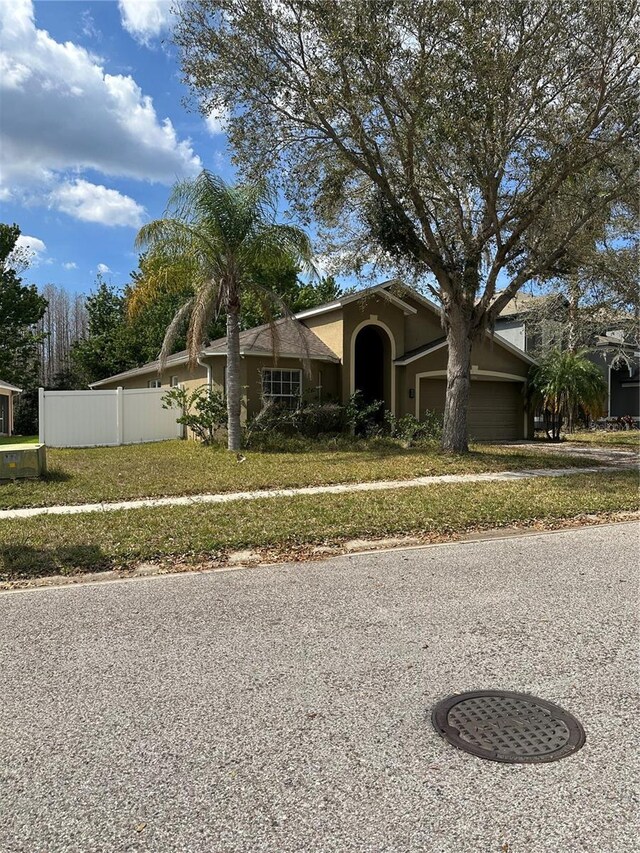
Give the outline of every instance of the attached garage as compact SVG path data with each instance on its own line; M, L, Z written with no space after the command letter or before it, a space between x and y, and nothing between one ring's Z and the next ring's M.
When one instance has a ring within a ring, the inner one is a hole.
M495 381L472 378L470 400L468 415L468 431L470 440L487 441L510 441L525 438L525 424L523 383L512 381ZM420 392L419 401L420 411L430 410L443 413L445 404L446 380L439 378L421 378L420 383Z

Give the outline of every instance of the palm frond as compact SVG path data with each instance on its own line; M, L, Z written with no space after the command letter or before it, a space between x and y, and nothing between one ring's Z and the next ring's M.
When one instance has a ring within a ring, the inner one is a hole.
M183 324L192 311L193 303L193 299L190 299L182 305L175 314L166 331L161 350L159 354L159 372L163 370L166 364L168 357L172 354L175 341Z

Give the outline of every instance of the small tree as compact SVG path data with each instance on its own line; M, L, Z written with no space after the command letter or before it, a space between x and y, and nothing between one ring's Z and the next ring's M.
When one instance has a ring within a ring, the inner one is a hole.
M180 386L173 387L162 396L162 407L167 409L175 408L183 412L175 421L185 426L192 431L204 445L212 444L218 431L226 426L227 418L226 404L223 396L213 390L206 384L190 390Z
M585 357L585 350L576 353L555 349L548 354L538 366L532 369L529 385L532 403L543 407L547 437L558 442L563 423L567 423L568 431L572 433L581 408L587 418L596 416L601 413L607 388L604 378L596 365Z

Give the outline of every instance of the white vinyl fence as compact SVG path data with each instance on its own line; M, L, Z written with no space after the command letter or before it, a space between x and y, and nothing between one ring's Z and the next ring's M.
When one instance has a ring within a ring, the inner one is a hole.
M39 441L51 447L79 447L128 444L166 440L183 437L183 427L175 421L181 415L178 409L163 409L161 401L167 389L133 389L70 391L47 391L39 388Z

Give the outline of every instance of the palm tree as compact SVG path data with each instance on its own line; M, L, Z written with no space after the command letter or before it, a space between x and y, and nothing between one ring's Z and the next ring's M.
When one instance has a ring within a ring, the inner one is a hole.
M547 437L552 440L559 440L563 422L567 422L569 432L573 431L574 424L581 408L587 417L592 417L600 414L607 388L605 380L597 366L585 357L586 351L572 352L553 349L531 373L529 386L532 402L543 407L545 418Z
M162 276L169 277L177 271L188 281L193 294L177 312L166 333L160 357L161 365L171 351L178 332L188 316L187 345L191 366L196 364L210 322L220 314L226 314L227 336L227 374L226 385L229 450L238 451L241 445L240 330L240 313L243 295L253 293L269 317L274 305L284 308L279 297L258 284L256 275L261 266L291 260L303 267L311 267L311 244L305 233L296 227L276 223L276 195L265 182L232 186L205 169L195 179L178 182L172 190L165 217L143 226L136 237L136 247L148 250L159 262L149 264L155 273L146 286L152 290Z

